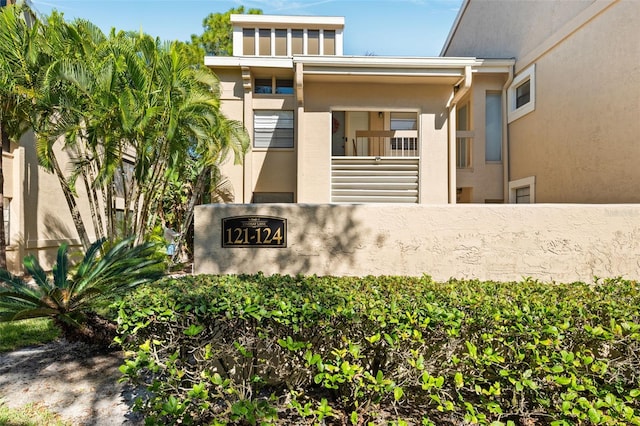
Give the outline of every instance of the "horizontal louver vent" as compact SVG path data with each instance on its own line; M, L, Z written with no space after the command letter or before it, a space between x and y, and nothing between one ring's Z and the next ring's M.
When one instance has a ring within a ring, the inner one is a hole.
M362 158L349 157L345 158L332 158L332 203L418 203L418 182L419 158L381 158L377 159L372 157Z
M256 110L254 113L254 148L289 148L293 147L294 135L294 122L293 111L278 111Z

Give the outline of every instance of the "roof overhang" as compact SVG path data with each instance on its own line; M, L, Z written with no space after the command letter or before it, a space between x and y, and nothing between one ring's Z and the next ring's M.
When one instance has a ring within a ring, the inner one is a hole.
M316 56L298 55L291 57L258 57L254 56L232 57L206 56L204 60L205 65L213 68L286 69L291 70L302 69L305 79L332 81L346 80L373 81L378 78L388 81L409 82L415 82L417 78L422 81L438 82L447 84L451 81L458 81L465 76L466 68L470 67L472 73L508 73L514 64L514 59L491 59L440 57L391 57L369 56Z
M244 67L267 68L285 68L293 70L293 59L290 57L270 57L248 56L204 56L204 65L209 67L218 68L239 68Z
M447 58L441 57L387 57L365 56L343 56L339 57L319 56L294 56L293 60L294 64L302 63L305 76L320 76L393 77L409 78L413 77L448 78L462 78L465 74L465 67L471 67L472 72L479 73L508 73L514 62L512 59Z
M343 28L345 24L345 17L331 16L299 16L277 15L236 14L230 15L230 22L236 26L246 26L251 25L258 26L285 26L288 28L292 28L296 27L305 28L309 26L320 28Z

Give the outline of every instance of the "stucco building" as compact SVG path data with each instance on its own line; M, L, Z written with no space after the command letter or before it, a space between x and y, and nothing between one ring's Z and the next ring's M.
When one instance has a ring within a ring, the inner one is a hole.
M489 0L465 0L442 51L444 57L465 56L515 58L515 65L503 100L507 110L506 120L508 140L505 158L508 169L507 188L511 202L517 198L539 203L640 203L640 170L637 166L640 156L640 41L640 2L633 0L529 1ZM482 103L476 100L477 90L472 90L471 126L476 132L482 124ZM482 202L482 198L475 195L477 180L460 175L459 186L472 187L473 201Z
M474 157L472 139L483 140L484 136L473 136L470 127L469 90L473 87L500 96L514 62L510 59L384 57L343 55L344 19L339 17L304 17L249 15L231 15L234 28L234 57L206 57L205 62L221 79L223 112L230 118L242 121L251 135L252 146L242 166L225 165L223 170L234 182L237 202L364 203L372 202L413 203L452 203L469 195L457 190L456 182L460 175L455 164L470 167ZM500 153L502 149L502 113L499 101L492 116L487 118L494 133L494 158L474 168L475 178L484 183L477 193L484 200L503 200L504 165Z
M252 147L243 166L224 165L224 171L234 183L237 202L361 203L503 203L514 202L624 203L640 201L640 170L633 166L640 157L640 147L633 137L640 133L640 39L637 28L640 4L632 0L605 0L566 2L465 1L439 58L343 56L344 19L339 17L314 17L233 15L234 56L205 58L205 62L221 79L223 109L227 117L243 121L252 138Z

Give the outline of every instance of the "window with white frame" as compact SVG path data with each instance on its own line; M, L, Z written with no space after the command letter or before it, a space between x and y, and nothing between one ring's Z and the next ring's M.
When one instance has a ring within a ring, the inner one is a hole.
M535 63L518 74L514 79L507 92L508 102L509 107L508 112L508 121L511 122L535 110Z
M266 78L254 78L254 94L268 94L291 95L294 93L293 84L293 79L284 77L270 77Z
M294 111L266 110L256 110L254 113L254 148L293 148L294 144Z
M535 203L535 176L530 176L528 177L509 182L509 203L522 204L531 204Z

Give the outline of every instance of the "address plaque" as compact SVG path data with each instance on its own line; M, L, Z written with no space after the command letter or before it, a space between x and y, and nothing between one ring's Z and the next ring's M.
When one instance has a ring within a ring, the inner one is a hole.
M222 248L233 248L244 247L287 248L287 219L277 217L265 216L235 216L222 219Z

